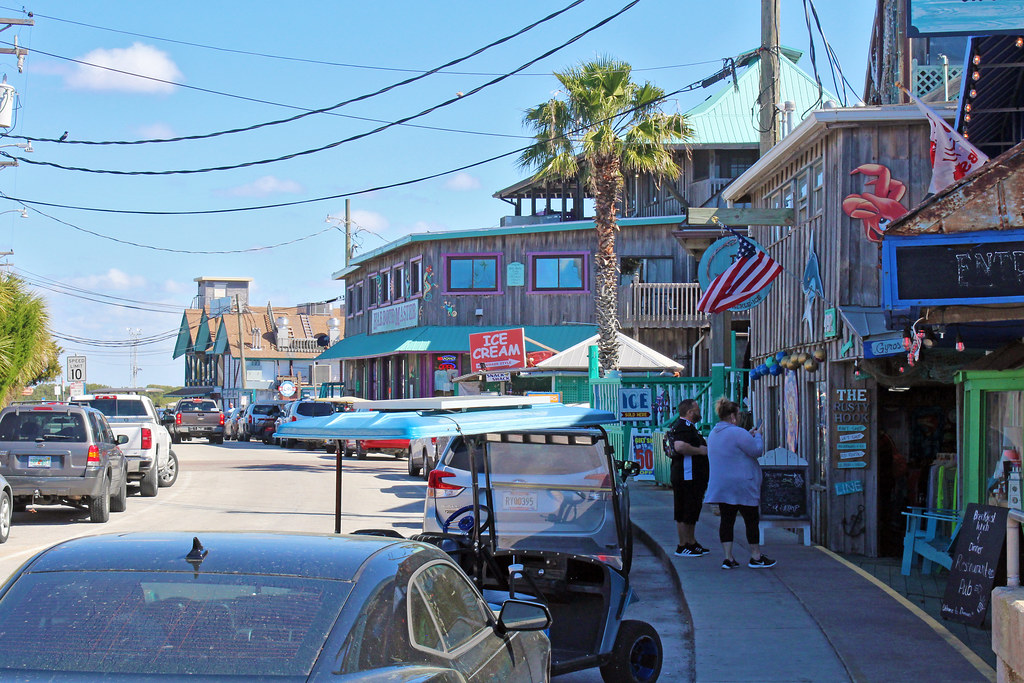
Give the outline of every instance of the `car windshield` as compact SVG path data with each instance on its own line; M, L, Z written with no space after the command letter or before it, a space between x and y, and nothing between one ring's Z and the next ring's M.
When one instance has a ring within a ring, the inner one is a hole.
M272 404L261 404L259 405L253 405L251 413L255 415L268 415L275 412L279 412L279 406Z
M182 413L191 412L214 412L218 410L217 405L214 401L192 401L179 403L177 410Z
M85 426L84 416L78 413L61 413L45 411L33 411L29 412L9 412L0 419L0 441L26 442L39 440L54 441L85 442L88 438Z
M312 402L305 402L298 404L295 408L295 412L299 415L306 417L310 417L325 416L333 414L333 409L331 405L326 403Z
M146 416L147 414L142 400L136 399L96 398L78 401L75 402L93 407L109 417L134 416Z
M4 643L0 666L7 680L13 671L48 671L86 674L231 675L251 680L271 676L308 676L352 586L346 582L289 577L216 574L79 571L24 574L0 601L0 642ZM32 618L13 618L14 613Z

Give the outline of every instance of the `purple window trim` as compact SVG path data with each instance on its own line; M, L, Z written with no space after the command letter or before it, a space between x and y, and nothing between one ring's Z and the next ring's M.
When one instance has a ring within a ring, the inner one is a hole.
M503 265L502 258L503 254L499 252L489 253L441 253L442 273L441 294L454 296L473 295L503 295L502 269ZM449 262L453 257L458 260L466 260L480 258L493 258L495 262L495 279L496 289L454 290L449 289Z
M354 302L354 293L355 287L354 286L347 288L346 305L346 318L350 318L354 316L355 312L352 307L352 305Z
M366 299L366 303L365 310L371 310L380 306L380 302L379 300L372 304L370 302L371 298L370 293L371 291L376 292L377 288L375 280L380 273L376 271L368 274L365 281Z
M412 269L413 263L418 263L419 267L419 273L416 292L414 294L411 290L406 296L407 299L414 299L422 297L423 291L423 284L422 279L424 274L423 259L421 255L420 257L412 258L407 262L407 267L410 278L410 288L414 281L412 278Z
M408 292L405 291L405 277L407 274L407 265L404 261L395 264L391 268L392 277L391 286L391 290L392 296L391 303L402 303L409 297ZM402 292L400 296L395 296L395 284L396 282L395 275L400 273L400 277L397 281Z
M389 305L392 301L391 297L392 291L392 267L383 268L378 271L378 276L382 279L381 288L380 286L381 298L377 306ZM385 276L386 278L386 286L384 280Z
M526 256L527 266L527 293L550 294L590 294L590 282L589 253L578 251L563 251L561 252L528 252ZM550 289L534 289L534 274L535 268L534 261L535 257L547 257L547 256L563 258L570 257L577 257L581 259L583 285L582 289L568 289L564 288Z

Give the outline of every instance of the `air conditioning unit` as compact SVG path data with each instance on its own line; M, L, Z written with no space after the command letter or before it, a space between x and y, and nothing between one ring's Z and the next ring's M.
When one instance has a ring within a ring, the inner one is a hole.
M312 383L315 387L331 380L331 367L328 365L312 365Z

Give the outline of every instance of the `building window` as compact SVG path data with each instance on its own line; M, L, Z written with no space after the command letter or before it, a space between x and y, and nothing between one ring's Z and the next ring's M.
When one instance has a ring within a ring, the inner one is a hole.
M396 301L404 299L406 295L406 285L405 281L406 275L406 270L404 264L396 266L392 269L392 300Z
M586 260L586 253L575 253L567 254L530 254L530 291L585 291L587 283L585 266Z
M364 282L357 282L354 288L354 300L353 307L355 315L360 315L363 313L364 301L363 296L364 286Z
M420 296L422 292L422 258L417 258L409 261L409 286L408 295L411 297Z
M453 293L499 293L498 274L499 259L497 254L476 254L474 255L445 255L445 275L446 291Z
M379 274L380 282L379 292L381 305L388 303L391 299L391 284L392 272L389 270L384 270Z
M717 178L735 178L739 176L748 169L757 161L758 155L757 150L749 149L742 149L738 150L720 150L716 151Z
M355 287L351 286L347 288L346 295L346 317L351 317L356 313L354 296L355 292Z
M823 210L823 163L820 161L812 165L811 174L811 206L810 210L812 215L819 213Z
M805 223L809 215L809 199L810 201L809 188L810 177L809 169L805 169L798 174L796 181L796 223L799 224Z
M367 307L372 308L378 306L380 299L379 295L380 291L380 279L377 273L374 273L369 275L367 279L368 299Z
M623 256L620 260L620 285L630 285L635 278L640 283L669 283L674 282L673 275L673 259L669 257L657 257Z
M710 170L710 153L706 150L693 150L692 155L693 179L695 181L705 180L709 178Z

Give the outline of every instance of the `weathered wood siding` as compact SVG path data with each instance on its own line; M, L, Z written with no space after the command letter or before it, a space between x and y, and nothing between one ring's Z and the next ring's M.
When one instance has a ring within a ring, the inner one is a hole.
M837 317L838 337L824 338L824 310L845 305L877 306L881 304L880 247L866 238L862 221L849 218L842 210L843 198L871 190L864 183L874 178L850 172L864 164L883 164L908 190L900 202L909 209L924 199L930 179L928 126L922 122L864 126L835 126L803 148L752 192L753 206L771 208L770 198L782 185L793 181L800 172L821 159L824 172L821 203L803 220L799 216L793 229L751 225L751 234L785 269L762 304L751 310L751 362L755 366L779 351L802 352L824 349L828 359L815 373L799 371L800 454L811 463L810 501L813 538L833 550L877 555L878 466L875 422L876 401L872 400L868 463L865 469L837 469L830 418L836 389L867 388L873 398L877 389L873 381L854 379L851 359L863 356L859 337ZM753 385L754 411L776 422L766 433L776 439L767 448L783 445L782 376L766 376ZM801 285L812 233L825 295L812 303L810 328L803 319L805 300ZM835 484L852 480L864 481L864 494L836 495ZM851 535L851 525L862 524L869 532ZM774 389L776 399L768 398Z

